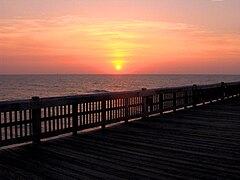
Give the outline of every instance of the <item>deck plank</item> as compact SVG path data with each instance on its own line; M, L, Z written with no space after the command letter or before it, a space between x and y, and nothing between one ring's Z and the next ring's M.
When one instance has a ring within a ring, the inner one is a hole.
M80 133L76 136L70 136L43 142L38 145L30 144L17 147L0 150L0 173L1 179L167 179L240 179L240 98L231 99L177 112L149 118L116 125L103 130L99 129L88 132Z

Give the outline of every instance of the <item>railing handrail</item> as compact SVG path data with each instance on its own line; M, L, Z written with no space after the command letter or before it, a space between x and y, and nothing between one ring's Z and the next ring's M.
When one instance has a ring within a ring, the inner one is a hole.
M51 102L59 102L59 104L64 103L72 103L81 99L89 99L87 98L95 99L100 98L98 99L106 98L113 99L111 98L116 98L119 96L135 96L133 95L142 96L146 96L155 92L162 93L179 91L180 90L185 90L190 89L193 87L191 86L181 86L177 87L173 87L159 88L147 89L144 91L140 90L126 91L116 92L112 92L93 94L84 94L80 95L66 96L48 97L40 98L40 105L44 106L44 103ZM24 100L18 100L0 101L0 112L3 112L3 109L7 109L6 107L16 106L22 103L22 107L28 108L32 106L32 99L26 99ZM222 83L223 82L219 83L204 85L196 85L196 90L202 89L200 90L207 89L221 87ZM236 85L240 84L240 81L236 82L232 82L224 83L225 86L232 85Z

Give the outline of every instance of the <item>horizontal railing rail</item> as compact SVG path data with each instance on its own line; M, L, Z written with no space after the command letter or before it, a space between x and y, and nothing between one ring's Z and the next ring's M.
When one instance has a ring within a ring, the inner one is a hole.
M178 109L193 107L204 104L222 100L240 95L240 82L233 82L231 83L221 83L209 85L176 87L172 88L144 89L137 91L119 92L85 95L45 98L34 97L29 100L7 101L0 102L0 146L4 146L13 144L33 141L34 143L38 143L41 139L48 138L63 134L70 133L77 134L78 131L86 129L100 126L103 128L109 124L123 121L127 122L129 120L137 118L144 118L154 114L161 114L167 111L175 111Z

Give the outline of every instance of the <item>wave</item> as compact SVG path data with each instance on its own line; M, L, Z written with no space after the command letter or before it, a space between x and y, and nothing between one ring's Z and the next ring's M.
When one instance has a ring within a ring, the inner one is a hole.
M105 90L101 90L95 89L97 90L91 90L86 92L89 93L106 93L110 91Z

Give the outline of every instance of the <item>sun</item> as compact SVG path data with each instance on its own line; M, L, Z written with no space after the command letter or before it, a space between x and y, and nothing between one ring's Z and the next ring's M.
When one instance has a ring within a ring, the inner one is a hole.
M122 67L125 67L124 63L127 61L121 60L114 60L110 62L113 64L113 68L115 68L115 71L120 71L124 68Z
M116 65L116 70L118 70L118 71L122 69L122 66L120 65Z

